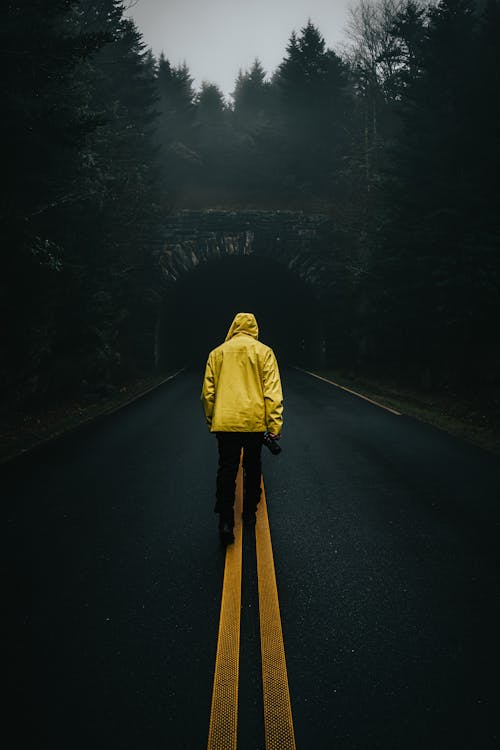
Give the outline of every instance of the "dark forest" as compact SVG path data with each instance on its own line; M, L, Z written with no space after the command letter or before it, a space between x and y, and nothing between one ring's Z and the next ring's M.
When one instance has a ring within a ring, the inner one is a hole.
M116 385L154 372L154 333L158 300L166 294L157 266L164 216L180 209L289 210L328 215L335 223L334 237L316 250L324 272L323 312L327 333L327 366L412 376L420 385L481 389L500 380L499 316L500 184L500 6L497 1L445 0L435 4L409 0L363 1L354 9L344 49L328 49L320 30L311 22L291 33L279 67L266 72L259 61L239 73L229 102L215 83L207 82L195 91L188 65L174 66L166 54L155 60L120 0L29 0L6 3L0 29L3 64L3 190L1 215L3 259L1 281L2 319L0 375L6 410L36 408L42 402L74 396L97 385Z

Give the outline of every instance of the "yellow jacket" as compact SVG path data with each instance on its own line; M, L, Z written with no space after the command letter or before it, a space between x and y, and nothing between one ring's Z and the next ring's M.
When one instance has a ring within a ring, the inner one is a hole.
M282 427L283 398L278 366L273 350L258 341L258 327L254 315L250 313L238 313L229 330L225 342L210 353L207 362L201 397L208 428L213 432L263 432L267 430L276 435L280 434Z

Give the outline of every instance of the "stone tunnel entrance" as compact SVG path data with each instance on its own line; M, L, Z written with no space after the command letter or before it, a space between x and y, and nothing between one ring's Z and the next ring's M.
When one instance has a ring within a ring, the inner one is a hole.
M236 312L253 312L257 318L260 340L274 349L280 365L291 364L319 367L323 366L324 348L322 324L319 305L310 286L278 261L254 255L222 257L208 261L190 271L172 285L160 307L157 330L157 364L162 368L187 364L199 369L204 366L209 351L223 342Z
M324 333L325 271L321 259L331 254L334 225L330 217L289 211L241 211L206 210L202 211L182 211L166 218L163 244L158 253L158 259L165 283L165 294L159 307L156 331L155 356L157 367L164 369L190 364L198 367L204 365L208 352L223 341L236 312L254 312L260 328L260 339L274 349L280 362L313 367L324 367L325 349Z

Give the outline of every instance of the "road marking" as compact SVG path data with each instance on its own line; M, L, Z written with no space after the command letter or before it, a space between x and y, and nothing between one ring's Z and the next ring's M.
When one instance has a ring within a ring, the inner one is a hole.
M296 750L284 646L273 556L264 485L262 480L262 496L258 508L255 532L256 542L260 624L265 735L266 750Z
M125 401L116 406L110 407L91 416L89 416L70 427L57 430L46 437L25 448L21 448L16 452L5 455L0 458L0 465L5 464L21 456L27 455L59 438L75 433L79 429L93 422L96 422L99 418L111 416L122 409L138 400L148 393L172 380L185 371L184 367L160 382Z
M137 401L154 390L176 378L180 374L186 370L185 366L161 381L149 387L145 390L133 396L127 400L100 413L98 416L109 416L115 413Z
M237 744L238 694L239 669L242 556L242 526L241 522L243 483L242 467L240 466L237 478L234 510L235 514L235 524L234 529L235 541L226 548L224 577L217 649L212 698L208 743L208 750L236 750Z
M401 413L376 401L371 399L364 395L339 384L333 381L306 370L302 368L297 367L296 369L318 379L328 383L351 394L356 396L367 401L372 404L377 406L397 416L401 416Z
M277 587L264 484L261 480L262 494L258 509L255 531L259 601L265 741L267 750L296 750ZM237 750L237 738L240 632L242 559L242 528L241 517L243 501L243 470L241 464L236 480L234 542L226 548L224 576L208 740L208 750Z

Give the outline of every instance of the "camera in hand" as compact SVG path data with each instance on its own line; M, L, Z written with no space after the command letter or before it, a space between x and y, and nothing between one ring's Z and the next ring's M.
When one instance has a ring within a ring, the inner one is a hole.
M273 455L276 455L280 453L282 449L278 443L278 440L270 435L267 431L263 437L263 442L266 447L270 450Z

